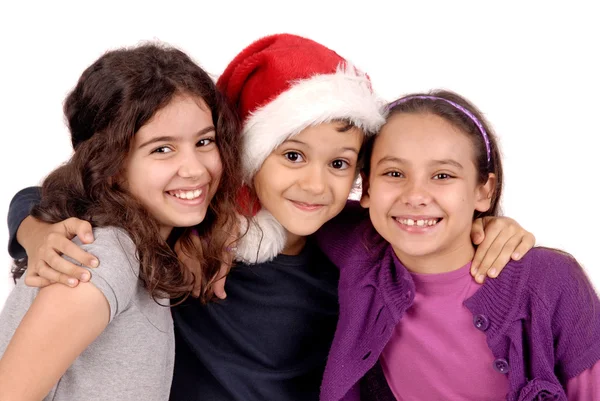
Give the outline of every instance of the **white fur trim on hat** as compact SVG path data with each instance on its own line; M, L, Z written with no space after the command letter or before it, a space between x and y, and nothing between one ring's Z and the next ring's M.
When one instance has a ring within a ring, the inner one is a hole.
M237 241L236 248L235 260L250 264L255 264L265 262L271 260L284 250L287 238L285 229L281 225L268 211L262 208L254 217L250 218L250 226L246 232L246 228L248 221L245 217L239 216L242 237Z
M299 133L307 127L340 119L347 120L363 130L368 135L376 133L385 122L383 111L383 101L373 93L368 77L351 65L340 65L335 73L316 75L307 79L296 81L290 88L262 107L252 112L244 124L242 135L242 159L245 181L249 182L272 151L289 138Z

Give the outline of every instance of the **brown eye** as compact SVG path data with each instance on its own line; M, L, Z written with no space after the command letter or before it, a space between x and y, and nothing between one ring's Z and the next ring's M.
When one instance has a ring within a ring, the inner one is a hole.
M155 149L150 153L162 154L169 153L173 150L166 146L161 146L161 147Z
M198 142L196 146L199 147L204 147L209 145L215 142L213 138L205 138L198 141Z
M349 163L345 161L340 159L336 159L331 163L331 167L335 169L345 169L349 167Z
M291 152L286 152L284 155L285 158L291 162L296 163L303 161L302 155L298 152L297 152L289 151Z
M392 171L385 173L385 175L394 178L401 178L403 176L401 172L397 171Z

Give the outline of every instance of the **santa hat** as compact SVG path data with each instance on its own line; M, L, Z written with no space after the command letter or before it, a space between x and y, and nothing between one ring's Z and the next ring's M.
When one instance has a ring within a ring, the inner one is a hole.
M246 48L229 64L216 84L236 108L243 122L241 137L243 178L246 184L251 185L252 179L270 153L281 144L307 127L337 120L344 120L360 128L368 135L375 134L384 122L381 99L374 94L368 77L333 51L314 41L291 34L279 34L262 38ZM276 256L286 246L285 230L269 212L263 209L254 211L251 227L245 227L245 219L241 219L247 232L237 244L237 259L250 263L264 262Z

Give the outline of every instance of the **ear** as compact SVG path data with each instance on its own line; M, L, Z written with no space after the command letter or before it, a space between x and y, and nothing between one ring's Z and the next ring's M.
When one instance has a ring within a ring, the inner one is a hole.
M480 212L485 212L489 210L491 206L492 200L493 195L495 192L497 181L495 174L489 172L487 183L477 186L476 190L476 194L475 209Z
M361 194L360 205L364 208L369 208L370 202L370 190L368 178L365 173L361 171L360 175L361 179L362 195Z

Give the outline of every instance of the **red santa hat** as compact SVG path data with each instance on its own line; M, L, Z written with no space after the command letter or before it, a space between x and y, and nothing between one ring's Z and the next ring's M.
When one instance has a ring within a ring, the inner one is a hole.
M383 114L383 102L372 90L368 76L349 63L335 52L312 40L291 34L279 34L262 38L250 45L235 57L218 80L217 86L236 107L243 122L241 137L243 177L246 184L251 185L252 179L270 153L286 140L308 127L337 120L347 121L360 128L368 135L376 133L385 121ZM258 226L249 230L245 237L238 244L238 260L254 263L269 260L280 252L285 244L285 230L264 208L255 215L254 222Z

